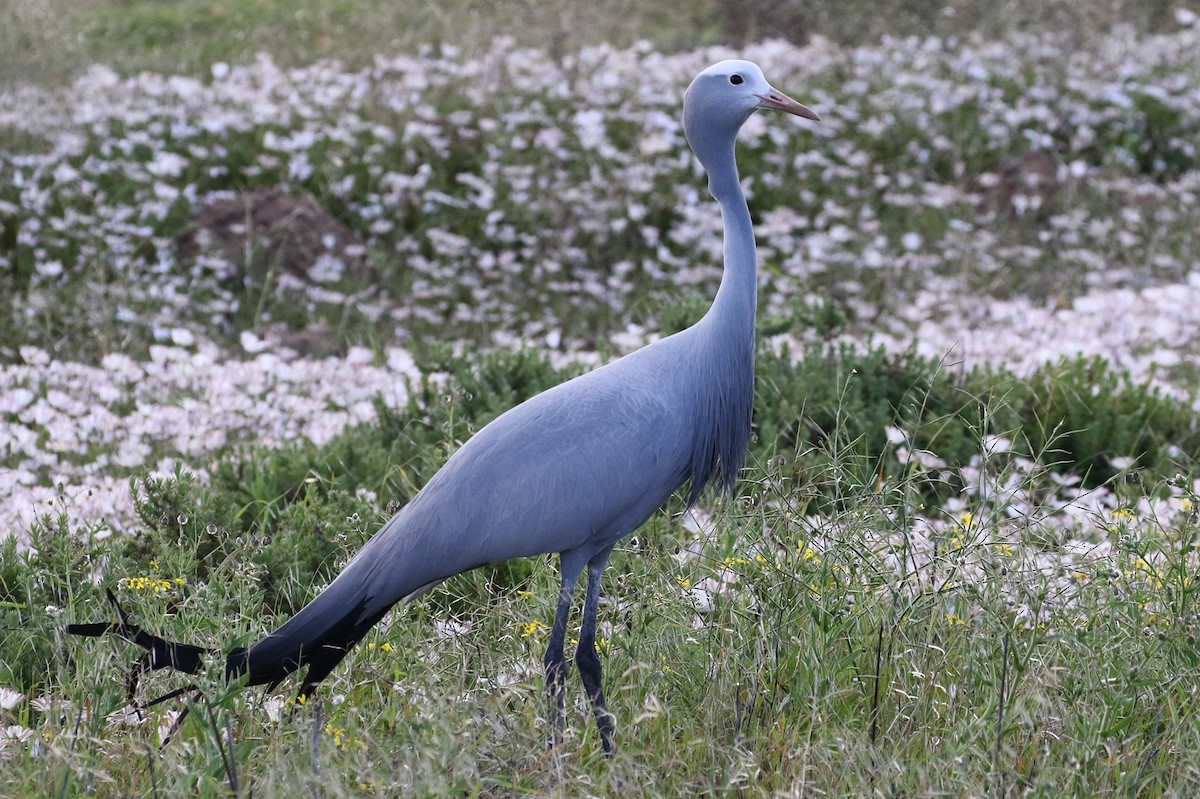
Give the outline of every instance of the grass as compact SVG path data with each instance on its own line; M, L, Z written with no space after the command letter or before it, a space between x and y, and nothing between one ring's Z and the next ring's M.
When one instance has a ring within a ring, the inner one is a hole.
M981 379L917 361L862 375L870 390L836 394L829 427L810 444L766 435L780 401L759 401L761 433L737 501L719 503L698 536L679 527L675 504L619 547L608 572L600 641L611 704L620 722L620 752L605 761L581 693L576 690L562 759L547 755L539 662L557 590L556 563L543 557L464 574L398 611L354 652L313 703L270 720L261 691L226 691L215 663L175 741L158 750L172 705L158 706L134 729L114 720L126 702L122 665L134 655L129 643L62 638L63 621L109 619L112 611L88 577L98 566L139 624L172 638L222 648L253 640L309 599L385 518L384 496L402 503L461 438L504 406L562 377L530 353L447 360L451 382L415 391L408 409L321 446L254 452L225 461L206 485L187 476L137 482L139 532L98 542L48 515L23 555L10 545L0 559L1 683L59 703L47 711L21 701L4 719L33 733L32 745L5 748L11 791L26 796L51 783L71 794L224 796L295 791L353 795L722 795L833 794L1164 795L1187 793L1198 779L1192 686L1199 675L1200 588L1195 581L1200 501L1189 481L1149 470L1122 490L1113 479L1091 493L1124 498L1063 521L1053 474L1065 474L1063 441L1025 452L1040 468L999 452L979 468L983 439L963 448L952 436L928 442L956 475L980 468L1008 493L981 493L962 511L929 508L928 475L894 448L861 450L847 413L904 425L911 399L935 412L937 397ZM824 362L814 353L794 371L764 358L759 383L777 395L804 396ZM1074 393L1116 406L1142 389L1097 392L1081 384ZM179 679L155 674L143 689L148 697L181 685ZM836 490L836 511L817 514L812 490ZM863 486L861 463L874 463L880 477ZM942 426L966 422L960 410L944 416ZM889 380L910 384L889 400ZM1080 369L1080 380L1109 379ZM1145 494L1168 497L1147 506Z
M712 575L724 559L691 563L680 573L669 556L670 536L661 519L622 550L611 571L607 621L619 628L604 643L613 706L621 720L621 752L611 763L597 758L595 734L581 705L573 706L562 784L542 747L541 689L536 674L541 638L521 632L531 620L549 618L556 576L544 561L537 561L522 593L491 594L479 575L458 580L428 601L399 613L387 632L374 635L332 682L319 709L305 708L277 723L266 721L260 698L249 692L227 697L209 680L212 706L197 706L174 744L156 752L159 710L145 731L113 731L103 717L125 702L114 667L128 656L126 646L68 644L75 661L63 674L65 697L95 715L32 720L41 738L39 749L15 754L9 791L32 794L49 779L105 795L195 792L203 795L319 789L337 794L507 795L527 792L605 795L725 794L766 795L810 788L835 793L900 793L1168 794L1187 791L1196 778L1194 708L1189 687L1197 675L1193 634L1183 620L1195 613L1193 588L1141 574L1133 557L1117 557L1113 570L1083 574L1072 607L1047 613L1037 625L1017 617L1006 595L1016 581L1000 565L974 585L906 586L857 551L860 532L883 518L858 508L839 552L806 561L802 552L783 554L767 564L731 555L739 591L697 620L682 585ZM238 612L256 599L232 577L211 588L221 599L183 601L174 615L162 617L163 595L126 596L142 622L196 641L216 642L263 624ZM723 530L745 536L764 519L720 514ZM234 730L234 766L224 767L219 745L228 724ZM470 627L466 633L438 636L430 617ZM440 607L468 593L473 608L449 616ZM1170 618L1148 613L1176 589ZM68 612L105 611L95 602L72 605ZM220 630L196 622L209 613L221 619Z

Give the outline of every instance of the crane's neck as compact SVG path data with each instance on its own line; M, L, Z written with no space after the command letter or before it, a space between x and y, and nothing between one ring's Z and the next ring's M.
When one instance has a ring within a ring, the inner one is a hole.
M694 411L694 437L691 456L686 472L691 488L689 503L697 502L706 485L712 484L731 492L745 459L751 429L754 383L754 335L756 300L756 253L750 214L739 184L733 149L733 134L726 147L714 152L697 150L710 176L710 189L720 205L724 224L724 272L714 303L703 319L688 332L697 346L690 348L697 358L699 381L693 381L696 403Z
M720 205L724 226L724 268L722 280L708 318L721 329L716 335L744 337L740 344L753 346L757 294L756 261L756 248L750 213L739 182L732 141L729 147L707 163L710 190Z

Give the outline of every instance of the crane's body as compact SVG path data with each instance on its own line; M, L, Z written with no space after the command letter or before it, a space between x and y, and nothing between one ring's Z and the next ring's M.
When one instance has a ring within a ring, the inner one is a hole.
M485 564L551 552L561 553L562 588L545 662L556 742L561 724L567 663L562 649L574 586L585 567L589 577L576 662L595 711L605 751L612 751L614 729L604 701L594 643L600 576L614 545L637 528L679 488L688 484L692 502L710 485L731 489L744 461L751 423L756 295L755 250L751 221L733 161L737 130L756 108L774 108L816 120L816 114L772 89L751 62L728 61L703 71L688 90L683 118L689 141L708 171L710 189L721 206L725 227L725 271L711 310L693 326L538 395L504 413L468 440L405 507L380 529L322 593L279 628L251 646L231 651L226 658L227 675L256 684L276 684L301 667L308 667L301 693L309 694L392 606L447 578ZM130 625L123 615L119 625L72 625L69 631L92 636L112 629L150 649L140 665L148 670L167 666L194 673L201 668L202 648L168 642Z
M749 432L753 379L753 330L743 331L744 344L725 368L714 369L704 338L723 343L731 332L712 324L695 326L542 393L507 411L468 440L417 494L357 554L325 592L339 600L309 604L275 633L249 648L250 673L262 672L254 664L298 657L295 635L308 640L307 650L315 654L329 627L378 617L394 603L444 579L476 567L513 558L555 552L587 562L636 529L684 483L690 482L697 496L713 478L728 487L741 467ZM350 619L342 615L352 608L358 609Z

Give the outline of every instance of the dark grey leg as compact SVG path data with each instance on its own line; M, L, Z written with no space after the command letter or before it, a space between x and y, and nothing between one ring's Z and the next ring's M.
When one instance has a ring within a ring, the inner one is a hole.
M550 717L550 728L549 747L554 748L561 744L565 715L565 688L569 665L564 653L566 630L574 589L585 563L579 552L562 553L560 561L561 581L559 599L546 653L543 660Z
M606 705L602 687L602 664L595 647L598 605L601 583L601 575L612 551L611 547L592 559L588 565L588 578L579 643L575 657L580 676L592 706L605 754L612 755L615 750L615 733L614 720Z

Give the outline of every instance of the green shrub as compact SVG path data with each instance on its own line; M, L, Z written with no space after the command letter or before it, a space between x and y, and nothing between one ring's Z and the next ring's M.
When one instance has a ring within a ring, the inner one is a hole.
M869 488L885 476L912 476L887 442L885 427L892 426L907 434L907 448L926 450L947 463L946 472L921 473L918 485L925 498L945 497L961 487L943 479L981 453L985 436L1008 437L1015 452L1063 474L1079 475L1090 488L1115 478L1123 458L1131 458L1151 483L1194 469L1200 446L1200 424L1187 404L1115 372L1101 359L1074 359L1044 367L1026 381L1002 369L960 369L912 353L892 357L880 349L861 351L847 345L833 350L813 345L797 358L789 351L761 354L758 369L755 454L762 460L782 455L796 458L790 476L798 485L813 484L834 473L838 485L814 485L811 490L834 500Z
M30 530L29 550L19 551L16 536L8 536L0 545L0 685L15 683L22 686L38 686L57 669L56 628L60 623L60 614L73 606L77 597L84 591L104 559L90 552L88 531L72 530L64 514L48 514L42 516Z
M1088 486L1102 485L1122 470L1114 462L1115 458L1134 458L1137 467L1159 480L1195 468L1200 446L1200 427L1194 413L1185 404L1150 387L1136 384L1127 373L1116 372L1100 357L1088 359L1082 357L1042 368L1029 380L1021 428L1032 452L1045 453L1044 457L1062 471L1081 475Z

